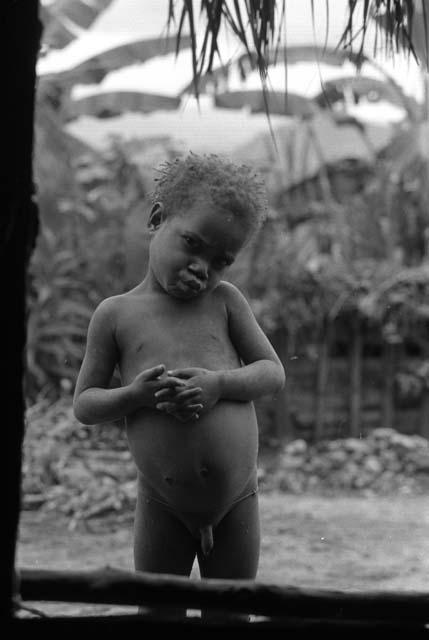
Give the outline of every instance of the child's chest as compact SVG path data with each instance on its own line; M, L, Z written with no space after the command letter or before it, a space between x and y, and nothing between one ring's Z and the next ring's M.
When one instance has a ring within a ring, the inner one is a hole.
M237 366L239 361L229 336L227 310L223 307L215 306L207 302L198 304L183 304L178 307L165 305L147 305L124 315L117 330L117 338L122 367L132 372L163 363L170 369L185 366L199 366L214 369Z

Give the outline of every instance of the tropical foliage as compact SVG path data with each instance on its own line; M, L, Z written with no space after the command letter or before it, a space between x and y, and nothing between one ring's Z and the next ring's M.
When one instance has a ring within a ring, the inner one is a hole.
M427 292L428 166L421 140L423 111L410 102L387 78L376 87L378 92L405 107L409 121L416 125L402 128L402 143L394 144L374 166L366 167L362 178L353 166L350 174L361 186L349 194L336 193L334 167L324 168L316 179L284 193L276 186L271 193L271 214L259 238L236 271L236 277L247 290L260 320L270 335L282 330L296 342L316 344L327 327L355 327L355 319L376 328L384 345L412 339L425 357L429 357ZM76 184L70 185L70 175L77 167L71 165L63 172L64 188L55 204L55 180L43 206L51 202L51 224L60 223L60 235L47 226L42 232L32 266L28 357L29 367L28 386L33 397L40 391L55 394L72 386L83 352L83 341L90 314L100 299L125 289L130 284L124 236L128 219L144 199L148 185L118 144L107 157L90 157L76 169ZM259 67L263 86L267 64L278 55L305 58L315 53L307 48L292 52L278 48L281 19L287 19L287 2L201 2L201 11L206 24L205 36L197 47L195 15L192 2L170 2L168 19L178 25L178 42L184 43L184 28L188 25L192 50L194 82L187 90L197 92L204 89L217 54L219 26L226 23L248 52L238 60L244 71ZM354 59L357 65L363 60L362 39L367 21L375 16L388 47L403 46L424 61L426 38L421 39L426 12L418 14L419 2L377 2L364 3L364 14L357 18L357 2L349 2L350 20L341 40L346 51L326 52L334 60ZM60 125L62 99L76 79L94 82L83 67L74 69L71 75L47 79L40 92L42 102L58 109L55 117L51 111L50 121ZM127 56L117 48L114 55L96 59L101 78L111 69L106 60L114 60L114 68L142 58L136 49L127 49ZM360 95L373 89L362 78L343 78L340 87ZM326 87L326 93L314 99L314 111L326 107L326 96L338 94L338 86ZM54 165L45 169L47 180L59 168ZM258 96L259 111L271 106ZM53 3L59 17L61 2ZM74 149L73 155L82 155L82 150ZM41 128L46 132L51 128L44 123Z
M255 0L241 2L202 0L198 12L193 1L169 0L165 18L168 34L164 39L152 38L128 42L97 53L69 68L43 75L39 80L46 93L56 94L65 117L70 118L85 114L105 116L131 111L146 112L157 109L176 109L182 93L192 92L198 95L209 87L215 94L216 104L234 108L247 104L253 109L302 116L312 113L317 105L325 107L328 97L353 90L356 95L379 94L393 103L402 102L409 114L416 107L400 93L390 80L384 83L369 77L361 79L346 77L324 92L315 102L291 94L286 102L268 89L267 78L268 66L282 60L288 64L310 59L338 65L348 59L359 68L371 59L364 53L364 43L368 36L370 22L376 25L376 41L384 40L387 52L404 48L424 65L427 60L427 45L428 19L425 3L418 0L371 0L362 4L350 0L348 7L349 18L336 48L309 46L291 47L284 42L283 26L287 24L289 7L285 0ZM184 48L190 48L193 80L176 95L157 95L142 91L104 88L79 98L70 95L74 84L91 83L96 87L109 72ZM65 45L91 25L96 16L111 4L111 0L92 2L77 0L67 3L62 0L56 0L44 8L45 32L44 40L48 47ZM255 68L260 70L261 90L245 97L218 91L218 78L227 76L231 67L236 67L244 77ZM225 64L222 53L222 35L226 30L241 45L241 53ZM329 25L329 11L335 9L335 3L326 0L326 16ZM315 7L311 1L312 22L316 30Z
M219 38L223 27L227 27L242 44L252 60L256 54L257 63L263 78L266 71L268 50L280 45L284 46L282 28L288 17L288 8L286 0L250 0L244 3L225 0L201 0L198 12L192 0L169 0L166 21L172 27L178 25L177 38L178 46L184 37L184 28L189 33L193 56L193 69L196 88L199 76L212 70L214 62L220 51ZM367 0L362 8L355 0L348 0L348 19L338 47L352 49L357 47L357 56L362 54L370 20L375 20L379 28L375 38L384 40L387 50L394 51L401 46L427 63L428 57L427 37L428 13L425 3L418 0ZM49 47L60 48L65 46L91 25L97 16L111 4L112 0L55 0L47 4L42 4L41 15L45 28L44 41ZM205 26L204 37L200 43L197 39L197 23L201 18ZM327 17L335 8L335 2L325 1ZM315 6L311 2L313 15Z
M56 0L48 4L42 3L40 10L41 18L44 28L43 40L46 47L57 49L62 48L74 40L85 29L89 28L99 14L111 4L112 0Z
M429 210L424 199L416 195L413 201L409 194L410 184L417 194L426 192L420 165L408 174L408 180L393 180L380 159L366 178L366 185L360 190L358 179L359 168L355 168L356 184L354 193L340 194L331 189L328 201L322 188L301 201L301 218L297 193L282 193L277 196L276 214L270 217L254 254L249 286L262 321L268 329L283 327L291 334L303 333L314 338L327 319L332 322L340 315L357 313L364 319L377 324L391 335L394 327L397 336L404 338L413 335L418 324L420 338L425 344L425 350L429 352L429 339L423 340L423 326L428 320L428 307L426 302L428 277L427 246L424 240L429 224ZM384 197L389 190L389 198Z
M68 196L56 196L57 219L53 227L47 222L42 227L30 267L29 276L27 359L28 366L27 389L29 396L33 397L39 392L56 395L61 389L70 390L81 362L89 320L97 304L104 298L124 291L127 287L126 252L124 237L127 219L135 209L141 207L146 195L146 186L136 167L130 163L120 145L114 144L110 152L103 155L85 155L78 158L73 168L76 181Z
M266 77L267 67L270 57L269 52L283 44L283 22L287 21L288 9L286 0L251 0L243 4L238 2L202 0L200 12L204 17L206 27L200 50L197 43L197 19L192 2L169 0L169 22L173 23L178 12L180 13L178 37L179 42L184 24L189 26L192 44L194 85L197 93L199 80L202 74L212 71L215 58L219 51L218 39L222 26L226 25L229 29L244 46L251 61L256 55L256 61L263 84ZM416 56L416 46L414 40L416 30L415 25L419 23L419 53L423 54L422 60L427 60L428 53L427 42L427 26L422 35L419 15L423 15L423 24L428 24L425 2L419 3L412 0L375 0L364 2L363 11L355 0L349 0L348 8L349 12L348 21L337 47L352 50L357 47L357 57L363 56L363 48L367 34L369 21L375 19L379 29L376 36L384 38L386 49L395 50L401 46ZM334 7L334 3L327 0L326 5L327 16ZM314 17L314 4L311 2ZM418 6L420 13L415 10Z

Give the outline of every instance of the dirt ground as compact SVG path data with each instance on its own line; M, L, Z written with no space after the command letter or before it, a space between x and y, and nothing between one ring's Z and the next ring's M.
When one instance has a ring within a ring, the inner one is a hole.
M298 496L281 493L260 493L260 504L263 536L258 581L268 583L304 587L349 590L412 590L429 592L429 496L341 497ZM93 531L78 530L70 531L67 520L54 513L47 517L35 512L23 512L21 522L17 553L17 565L21 567L84 570L108 566L132 571L132 523L130 519L113 527L107 521L92 524ZM115 613L128 611L122 607L36 603L37 607L47 614L70 614ZM193 577L198 578L197 569L193 570Z

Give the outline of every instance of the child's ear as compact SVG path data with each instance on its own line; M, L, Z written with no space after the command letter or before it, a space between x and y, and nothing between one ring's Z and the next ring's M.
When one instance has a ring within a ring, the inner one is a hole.
M166 216L165 212L165 208L162 202L156 202L152 207L149 217L148 224L149 231L153 231L157 230L164 220Z

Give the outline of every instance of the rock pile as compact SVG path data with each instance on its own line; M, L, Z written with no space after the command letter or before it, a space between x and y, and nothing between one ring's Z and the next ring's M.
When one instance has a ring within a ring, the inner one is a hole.
M43 401L28 410L24 452L22 509L52 511L68 516L71 530L78 525L112 517L115 522L132 520L135 505L136 471L129 451L124 429L118 425L101 425L85 427L74 419L70 398L64 398L53 404ZM417 435L407 436L390 429L376 429L365 439L348 438L309 445L303 440L296 440L284 446L274 464L260 467L260 485L262 490L277 490L296 493L317 493L332 494L348 491L368 493L429 493L429 441Z
M81 523L112 516L116 520L131 520L134 512L136 488L136 469L129 453L124 428L109 424L85 427L74 418L70 398L62 398L54 404L42 401L27 410L27 424L24 448L22 492L22 509L55 512L69 517L69 528L72 530Z
M350 491L370 494L413 493L429 492L429 440L417 435L404 435L392 429L381 428L373 430L365 439L350 438L326 441L311 445L301 439L293 441L284 446L269 472L261 473L261 485L269 489L278 489L286 492L301 493L305 492L330 493L341 491Z

